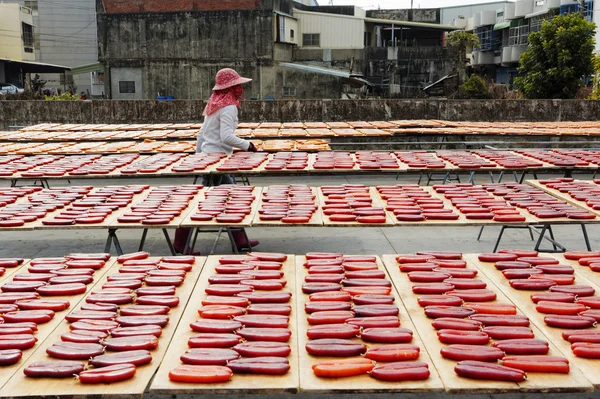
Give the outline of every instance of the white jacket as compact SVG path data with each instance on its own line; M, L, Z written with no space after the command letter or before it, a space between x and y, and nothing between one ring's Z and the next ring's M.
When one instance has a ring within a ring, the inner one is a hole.
M234 147L239 148L247 151L251 142L237 137L234 133L238 125L238 108L234 105L230 105L222 108L212 114L205 117L204 122L197 138L197 145L196 152L210 153L221 152L232 154Z

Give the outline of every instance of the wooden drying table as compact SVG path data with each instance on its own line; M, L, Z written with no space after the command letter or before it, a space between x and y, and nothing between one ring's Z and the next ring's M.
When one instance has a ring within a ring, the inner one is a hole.
M10 379L0 390L0 397L21 398L25 397L32 398L65 397L72 399L97 399L109 397L117 399L138 399L142 396L166 353L184 309L195 285L205 262L206 258L198 257L192 271L188 272L182 285L177 288L176 294L180 299L180 304L172 308L168 314L169 322L162 330L158 348L152 351L152 362L146 365L137 367L136 375L132 379L116 383L97 385L87 385L78 383L76 379L70 378L55 379L49 378L28 378L23 373L23 369L32 362L52 360L46 353L46 349L55 343L61 341L60 336L69 331L69 323L65 320L57 324L53 330L45 340L39 342L36 351L27 359L21 361ZM91 288L96 289L101 287L107 280L107 275L118 274L118 270L121 265L113 261L114 265ZM73 306L70 310L79 310L80 306ZM82 294L78 304L86 296Z
M168 375L171 370L178 366L182 365L180 358L188 349L188 339L197 334L190 327L190 323L194 322L199 319L198 308L202 306L202 301L207 295L204 290L209 286L208 278L216 274L215 268L219 263L220 256L212 256L208 257L200 277L184 311L175 334L177 339L172 340L167 353L150 387L150 393L174 395L187 394L205 395L212 394L273 394L296 393L299 387L299 359L298 340L301 335L298 331L295 316L297 295L295 291L295 255L288 255L287 259L283 264L284 279L288 282L283 290L293 293L289 304L292 308L289 325L292 334L289 343L292 351L288 358L291 368L287 374L280 376L276 376L245 374L235 374L229 382L214 384L198 384L174 382L169 379Z
M482 274L488 277L512 302L516 304L523 313L530 318L531 323L546 336L548 341L552 343L557 347L564 357L568 359L572 367L574 366L579 369L595 388L600 388L600 373L598 373L600 362L596 359L587 359L578 357L573 354L571 350L571 344L562 338L562 333L563 329L551 327L544 322L544 314L537 312L535 303L530 298L532 291L526 291L513 289L500 270L495 269L493 262L481 262L476 254L464 255L479 271ZM600 288L590 281L577 273L574 284L581 284L593 286L599 293Z
M573 368L569 374L529 373L526 381L519 383L496 381L480 381L460 377L454 371L455 361L443 358L440 353L441 348L447 346L438 340L436 331L431 324L433 320L427 317L417 300L418 296L412 292L412 284L406 274L401 272L395 259L397 255L384 255L383 260L395 286L401 297L402 301L423 339L426 347L443 382L447 392L458 394L492 393L529 392L589 392L594 389L578 369ZM516 302L510 301L501 288L497 287L484 273L478 273L476 278L486 283L488 288L496 293L497 299L489 303L510 303L518 306ZM546 338L536 326L531 326L536 338L548 340L550 347L549 355L563 355L551 340ZM468 262L467 268L473 270L476 266L465 257ZM517 314L523 314L520 308Z
M307 314L305 310L305 304L308 300L308 296L302 292L302 286L309 270L303 265L306 261L306 256L296 256L296 286L297 306L296 315L297 319L300 368L300 386L302 391L313 394L350 393L356 394L379 393L430 393L441 392L444 387L435 368L421 336L419 326L414 326L410 316L410 310L406 309L396 289L392 286L391 294L395 299L394 303L398 306L400 313L401 326L410 329L413 333L412 343L416 345L421 349L418 361L426 362L430 367L430 376L427 380L419 381L387 382L374 379L367 375L363 375L346 378L319 378L312 372L312 366L320 361L335 360L331 357L316 357L311 355L304 349L308 341L306 333L310 326L307 320ZM381 259L377 256L377 264L380 270L384 271L388 280L393 281L394 277L387 273ZM358 338L352 338L357 342L364 342ZM369 346L377 346L375 343Z
M78 295L56 296L49 297L52 299L66 300L70 302L70 307L60 312L55 312L55 316L47 323L38 324L38 331L34 333L37 340L35 346L27 350L23 350L23 355L19 362L13 365L0 368L0 397L6 397L13 396L14 392L12 388L4 388L10 385L10 381L14 379L25 379L22 369L25 365L30 363L30 359L35 359L37 354L41 351L45 354L45 345L49 338L65 322L64 317L75 309L79 308L79 304L98 283L105 280L105 276L113 267L116 263L116 259L111 257L102 268L96 271L93 275L93 281L86 286L86 292ZM41 393L45 392L45 385L38 385L39 391ZM18 271L27 271L27 265L23 265ZM21 386L27 386L30 380L27 378L27 382L23 381Z

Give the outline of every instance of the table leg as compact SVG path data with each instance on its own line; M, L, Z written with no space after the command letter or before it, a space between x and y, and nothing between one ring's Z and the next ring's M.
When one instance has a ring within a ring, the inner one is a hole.
M585 242L587 250L590 251L592 251L587 231L585 224L581 223L581 227Z
M120 243L116 234L117 229L109 229L108 231L108 235L105 247L105 253L110 253L111 251L112 244L114 243L115 249L117 253L119 256L123 254L123 251L121 247Z
M112 238L113 236L111 228L110 230L109 228L108 233L107 240L105 246L104 252L106 253L110 253L112 245Z
M176 256L177 254L173 246L167 230L168 229L163 228L162 230L166 241L170 251L173 256Z
M480 230L477 237L477 241L480 241L480 239L484 230L485 226L481 226Z
M534 249L539 252L554 253L559 253L566 252L566 248L556 241L553 236L550 225L543 225L541 231L538 231L536 228L532 227L532 231L535 231L539 236ZM552 243L554 249L545 250L540 248L541 244L544 239ZM545 235L548 230L551 237L546 237Z
M123 255L123 251L120 244L119 240L116 234L116 230L114 230L113 233L113 240L118 256Z
M501 228L500 232L498 236L494 247L493 252L496 252L498 248L502 237L505 229L506 229L506 226L504 224Z
M474 184L475 184L474 181L475 175L475 171L471 171L469 177L469 183Z
M209 255L214 255L216 248L220 239L221 233L222 235L223 228L219 228L217 235L215 239Z
M145 244L146 237L147 237L148 230L146 227L143 231L141 239L139 246L138 251L143 251L143 248Z

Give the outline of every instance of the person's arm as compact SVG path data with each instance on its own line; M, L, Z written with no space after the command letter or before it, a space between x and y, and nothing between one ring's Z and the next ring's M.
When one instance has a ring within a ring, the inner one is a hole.
M204 141L203 136L203 129L201 129L198 134L197 138L196 153L201 153L202 151L202 145Z
M237 127L237 109L234 107L228 107L221 112L220 119L220 137L222 142L232 147L239 148L244 150L248 150L252 144L248 141L240 138L235 135L235 130Z

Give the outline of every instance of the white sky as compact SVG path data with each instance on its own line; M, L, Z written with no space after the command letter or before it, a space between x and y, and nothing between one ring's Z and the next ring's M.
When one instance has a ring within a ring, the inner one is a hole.
M410 0L333 0L333 5L353 5L361 7L365 9L374 9L378 8L385 9L401 9L410 8ZM493 1L491 0L413 0L413 8L437 8L449 6L483 3ZM330 0L318 0L319 5L326 5L330 4Z

